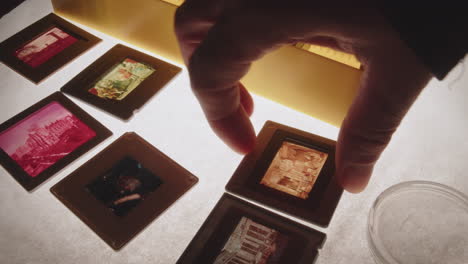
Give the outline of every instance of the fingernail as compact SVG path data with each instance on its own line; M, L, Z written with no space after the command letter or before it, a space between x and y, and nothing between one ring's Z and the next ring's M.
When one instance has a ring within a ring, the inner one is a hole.
M228 145L235 151L241 154L246 154L254 148L256 140L256 137L254 129L248 117L242 107L239 107L237 111L233 113L229 116L221 120L209 121L210 125L216 134Z

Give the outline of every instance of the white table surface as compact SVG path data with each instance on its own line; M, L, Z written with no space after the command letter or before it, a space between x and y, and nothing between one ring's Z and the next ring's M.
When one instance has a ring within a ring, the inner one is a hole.
M124 122L94 107L75 99L71 99L112 131L114 135L75 161L30 193L26 191L0 166L0 263L175 263L224 192L224 187L242 158L230 150L211 132L195 99L190 90L187 72L184 70L128 122ZM411 180L428 180L448 185L468 194L468 142L467 138L468 132L468 72L464 66L459 64L443 82L433 80L423 92L405 119L378 163L369 186L363 193L356 195L344 193L330 225L326 230L293 218L301 223L325 232L328 238L316 263L373 263L366 241L367 216L373 201L385 189L394 184ZM50 188L127 131L136 132L191 172L199 177L200 182L174 204L120 251L116 252L106 244L89 228L50 193ZM0 64L0 77L2 81L0 91L0 124L45 97L54 92L119 41L97 31L82 27L103 39L103 41L38 85L33 84L4 65ZM260 130L266 120L271 120L333 139L337 137L338 129L320 121L255 95L256 108L252 118L256 131ZM4 40L52 11L51 3L46 0L28 0L0 20L0 41Z

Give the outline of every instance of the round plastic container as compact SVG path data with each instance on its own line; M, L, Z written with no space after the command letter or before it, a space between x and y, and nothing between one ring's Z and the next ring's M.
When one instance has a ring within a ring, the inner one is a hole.
M425 181L412 181L398 184L387 189L376 199L370 211L368 222L368 241L370 249L376 263L383 264L468 264L468 197L454 189L444 185Z

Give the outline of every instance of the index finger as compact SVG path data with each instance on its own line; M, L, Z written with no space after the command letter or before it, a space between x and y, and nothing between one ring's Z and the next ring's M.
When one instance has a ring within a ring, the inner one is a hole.
M271 14L282 9L266 8L256 9L254 5L241 10L244 12L232 12L219 17L216 24L208 31L205 37L190 57L188 67L193 91L197 97L212 128L228 145L241 152L247 152L252 148L255 140L255 133L249 119L240 103L239 81L247 72L252 62L262 56L267 52L288 41L289 31L281 29L279 25L275 28L279 30L272 31L276 24L274 18L279 19L281 13Z
M216 113L221 109L225 109L222 102L228 102L231 108L219 117L207 114L207 118L210 125L216 134L233 149L241 153L246 153L253 148L255 141L255 134L248 117L253 112L253 100L243 85L237 82L227 89L214 90L210 92L195 93L199 99L205 113ZM176 14L175 29L183 57L187 65L193 53L202 42L218 18L220 16L235 8L240 1L198 0L187 1L178 9Z

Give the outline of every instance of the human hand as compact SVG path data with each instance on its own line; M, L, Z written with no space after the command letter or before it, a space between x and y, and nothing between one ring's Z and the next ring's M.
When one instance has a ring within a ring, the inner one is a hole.
M253 101L247 91L238 81L247 73L251 63L268 52L282 45L303 42L326 46L357 55L364 68L358 93L352 104L342 125L337 143L336 164L338 180L345 189L351 192L361 192L369 181L374 165L390 140L405 114L432 76L380 14L377 9L365 0L360 3L316 3L310 0L294 1L260 0L188 0L177 10L175 24L176 32L185 62L188 66L192 88L202 107L210 125L217 135L236 151L246 153L251 150L255 142L255 134L248 116L253 112Z

